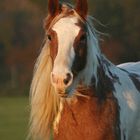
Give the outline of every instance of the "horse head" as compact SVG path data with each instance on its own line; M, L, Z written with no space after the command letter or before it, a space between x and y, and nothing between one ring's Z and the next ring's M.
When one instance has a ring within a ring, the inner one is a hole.
M45 25L47 41L48 46L50 46L50 55L53 61L53 68L51 74L51 82L55 89L60 95L65 97L66 96L71 93L73 88L75 87L81 82L82 82L81 76L86 67L87 64L88 47L87 16L88 9L87 2L86 0L78 0L76 1L76 5L73 9L73 7L66 4L59 4L59 0L50 0L48 4L48 16L46 22L45 20Z

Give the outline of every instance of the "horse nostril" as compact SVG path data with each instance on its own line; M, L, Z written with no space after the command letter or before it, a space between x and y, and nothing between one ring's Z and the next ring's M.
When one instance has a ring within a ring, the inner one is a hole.
M69 72L68 74L67 72L66 77L63 81L66 86L70 81L72 78L72 76Z

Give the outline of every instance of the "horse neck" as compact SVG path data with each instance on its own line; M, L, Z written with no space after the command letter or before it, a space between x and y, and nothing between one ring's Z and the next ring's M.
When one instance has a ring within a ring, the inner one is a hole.
M111 96L107 94L113 93L115 89L114 88L114 83L119 82L119 79L117 75L118 68L108 60L105 56L101 54L99 58L97 58L98 60L98 64L96 72L97 78L94 80L97 80L93 82L95 82L95 89L96 95L100 96L99 97L99 98L104 99L109 96Z

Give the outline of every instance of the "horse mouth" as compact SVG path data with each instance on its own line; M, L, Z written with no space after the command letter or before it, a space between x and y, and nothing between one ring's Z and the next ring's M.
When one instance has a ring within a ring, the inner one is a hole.
M56 93L57 93L59 97L64 98L71 98L72 97L74 92L73 88L69 87L68 88L60 89L56 89Z
M59 97L66 98L68 97L68 91L67 93L66 89L57 89L56 91Z

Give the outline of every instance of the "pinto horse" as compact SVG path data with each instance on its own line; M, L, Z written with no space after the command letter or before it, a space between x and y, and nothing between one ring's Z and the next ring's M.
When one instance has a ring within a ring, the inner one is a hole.
M135 131L138 118L138 109L140 105L140 62L134 63L127 63L116 66L109 61L100 51L97 33L93 25L90 16L87 15L88 9L88 5L86 0L77 0L75 8L65 3L61 3L57 0L49 0L48 5L48 15L45 21L45 31L46 33L44 46L36 63L34 75L31 87L31 134L33 138L37 140L49 140L51 136L55 140L133 140L132 135Z

